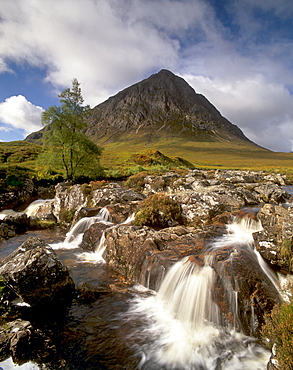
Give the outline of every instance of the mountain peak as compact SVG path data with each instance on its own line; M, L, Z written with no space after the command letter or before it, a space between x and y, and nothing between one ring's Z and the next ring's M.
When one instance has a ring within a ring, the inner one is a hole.
M240 140L249 141L238 127L227 121L219 112L203 95L199 94L182 78L165 69L163 69L149 77L121 91L104 102L93 108L92 114L89 118L89 127L86 132L93 140L103 144L131 138L138 138L149 143L165 137L180 138L187 138L196 141L211 141L226 140L231 141Z

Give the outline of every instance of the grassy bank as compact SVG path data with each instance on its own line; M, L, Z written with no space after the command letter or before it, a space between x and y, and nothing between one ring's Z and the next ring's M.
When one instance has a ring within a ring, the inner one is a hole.
M158 170L165 168L172 168L178 166L186 166L182 159L189 162L196 168L211 169L217 168L222 169L233 169L261 171L268 171L285 173L293 178L293 153L272 152L253 144L224 142L209 142L205 141L199 142L189 141L179 138L174 139L170 138L166 139L161 139L147 145L139 140L129 139L128 141L105 144L101 159L101 164L106 169L105 174L110 177L112 176L127 175L154 168ZM0 143L0 167L5 168L13 166L25 167L30 169L35 172L36 178L42 171L42 166L36 160L38 153L42 152L42 147L38 145L22 141L15 141L17 142ZM138 154L148 157L150 152L159 151L171 159L171 161L163 156L158 160L145 161L137 161Z

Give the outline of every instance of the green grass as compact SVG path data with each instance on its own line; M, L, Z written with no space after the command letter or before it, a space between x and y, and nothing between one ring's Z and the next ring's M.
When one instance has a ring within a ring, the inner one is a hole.
M131 175L143 170L148 170L161 171L163 166L166 170L173 167L171 163L156 163L140 163L136 160L137 154L141 154L145 155L151 151L158 150L174 162L175 167L176 157L180 157L189 162L197 168L208 169L240 169L244 170L267 171L285 173L293 180L293 153L289 153L273 152L260 147L252 143L239 141L235 142L228 142L202 141L198 142L176 137L176 138L170 136L165 138L161 137L152 142L147 142L143 136L135 137L126 134L123 142L105 143L97 142L104 147L101 159L101 164L106 170L106 176L110 177ZM0 143L0 167L9 167L15 165L32 169L37 173L41 173L42 169L35 159L37 155L42 149L40 145L22 141L16 141L18 142Z
M40 145L23 141L14 141L10 142L0 142L0 165L5 166L25 164L25 167L32 166L39 153L41 153L43 149Z
M262 328L262 334L264 342L270 349L274 343L277 345L277 359L279 364L279 368L283 370L293 370L293 303L292 301L289 303L285 303L280 306L279 305L275 306L271 313L265 315L265 324ZM267 343L267 337L270 340Z
M181 139L175 140L161 140L149 145L143 145L139 142L131 141L120 143L106 144L100 164L108 168L115 167L122 171L131 165L134 165L133 156L136 153L141 153L151 150L158 150L170 157L178 156L190 162L197 168L210 168L237 169L273 171L293 173L293 153L278 153L270 151L254 145L245 145L237 143L211 142L188 142Z

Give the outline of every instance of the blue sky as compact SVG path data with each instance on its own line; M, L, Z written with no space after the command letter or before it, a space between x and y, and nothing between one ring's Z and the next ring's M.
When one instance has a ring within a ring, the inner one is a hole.
M41 112L50 106L58 103L58 93L70 86L73 77L80 81L85 102L93 107L124 88L164 68L182 77L198 92L206 96L226 118L240 127L249 138L260 145L275 151L292 151L293 145L293 0L45 0L0 0L0 141L21 140L28 134L41 128Z

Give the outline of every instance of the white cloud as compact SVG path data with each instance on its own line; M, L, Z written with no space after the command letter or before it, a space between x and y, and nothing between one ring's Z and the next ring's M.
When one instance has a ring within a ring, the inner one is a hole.
M292 129L293 125L293 97L283 85L266 81L263 75L255 75L254 77L232 80L217 78L205 78L201 76L188 75L183 76L196 91L206 96L221 112L225 117L235 124L239 126L250 139L258 144L275 151L291 151L292 147L293 133Z
M41 120L41 115L43 111L43 108L34 105L30 102L22 95L12 96L0 104L0 121L8 126L4 127L0 127L0 131L8 131L12 129L19 129L24 131L24 136L30 133L38 130L42 127Z

